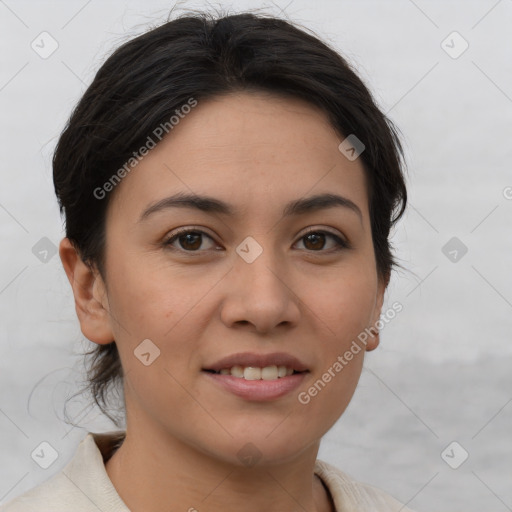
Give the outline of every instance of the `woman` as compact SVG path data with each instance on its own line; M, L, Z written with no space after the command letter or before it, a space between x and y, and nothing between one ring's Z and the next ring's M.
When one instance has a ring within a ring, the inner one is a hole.
M187 15L168 22L124 44L107 59L75 109L57 145L53 160L55 191L66 220L66 236L60 244L60 256L74 294L77 315L84 335L97 345L89 376L94 398L107 416L105 392L112 383L122 382L127 428L102 434L89 432L65 470L5 506L4 511L212 511L216 510L281 511L410 510L383 491L354 480L338 468L316 459L321 439L347 408L360 376L365 352L377 348L379 318L394 262L388 239L391 228L404 212L407 196L403 173L403 152L394 126L377 107L366 87L340 55L309 33L283 20L247 13L216 18L208 14Z

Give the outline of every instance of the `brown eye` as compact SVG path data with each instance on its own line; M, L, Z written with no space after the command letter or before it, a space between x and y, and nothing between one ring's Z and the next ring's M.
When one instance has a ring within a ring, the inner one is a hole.
M302 236L300 240L304 240L304 244L307 250L315 252L330 252L329 248L328 250L322 251L325 247L326 243L326 239L330 239L335 241L335 248L330 250L335 250L333 251L349 248L349 244L345 241L336 235L332 233L324 231L316 230L312 230Z
M196 252L200 249L203 242L203 236L213 241L211 237L202 231L190 229L181 229L167 240L164 243L165 246L171 246L174 248L188 252ZM175 241L178 241L180 247L173 246Z
M307 235L303 238L303 239L307 241L304 245L309 249L315 250L322 249L325 244L325 238L326 238L324 233L311 233ZM307 245L310 243L312 245Z

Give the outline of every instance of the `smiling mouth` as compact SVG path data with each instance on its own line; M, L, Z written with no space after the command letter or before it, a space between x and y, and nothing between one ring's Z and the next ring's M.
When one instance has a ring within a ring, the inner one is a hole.
M303 373L307 373L307 371L297 371L291 368L284 366L278 366L274 365L261 368L257 367L234 365L232 368L225 368L218 371L209 369L204 369L203 371L214 374L230 376L247 380L272 380L281 379L296 374Z

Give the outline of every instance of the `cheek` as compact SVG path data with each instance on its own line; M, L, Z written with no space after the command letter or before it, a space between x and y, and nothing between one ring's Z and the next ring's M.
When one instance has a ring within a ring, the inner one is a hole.
M167 266L149 264L127 258L119 262L111 272L111 282L109 288L109 302L112 315L112 326L124 367L140 372L140 363L134 356L142 342L149 339L154 346L146 342L159 357L154 361L174 373L182 373L189 370L196 348L193 341L199 339L208 322L208 313L204 310L205 297L218 280L215 276L200 278L181 275ZM166 380L170 375L160 372L160 377ZM181 375L180 380L186 379L186 375ZM151 382L153 375L147 375ZM158 379L152 384L158 386ZM153 385L148 381L147 386Z
M310 296L308 304L314 313L318 336L316 336L318 350L322 352L319 358L319 365L314 374L300 390L302 394L298 396L299 407L303 407L310 418L318 418L321 425L332 425L347 407L354 393L361 374L364 359L365 349L358 337L369 325L375 306L376 281L366 267L358 268L354 266L333 274L333 278L323 284L315 295Z
M333 272L331 279L324 281L315 294L310 296L307 303L314 313L320 327L325 334L325 340L335 340L335 345L340 348L359 334L369 325L373 316L376 300L377 283L371 272L367 268L359 270L353 267L338 273Z
M298 416L306 416L317 425L324 428L322 435L326 433L345 411L353 396L359 380L361 373L364 356L364 349L355 354L350 351L349 361L345 356L347 350L343 349L334 351L324 358L324 364L307 383L304 387L300 389L297 397L298 409L303 412Z
M181 309L186 307L181 298L179 282L170 278L171 273L169 268L163 269L161 265L157 265L142 253L136 254L127 249L111 251L109 279L109 303L111 307L111 312L127 324L127 332L148 337L155 336L160 330L171 327L174 321L174 317L179 315ZM126 331L119 334L126 336ZM111 247L116 247L114 242Z

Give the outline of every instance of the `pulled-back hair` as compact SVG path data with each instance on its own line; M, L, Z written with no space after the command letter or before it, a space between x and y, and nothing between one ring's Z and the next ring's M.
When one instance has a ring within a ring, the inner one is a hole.
M376 104L367 88L348 63L338 52L304 29L284 20L267 15L248 13L225 15L193 12L169 21L121 45L105 61L75 108L58 142L53 159L53 178L61 214L64 213L66 235L87 265L96 268L107 285L108 277L105 273L105 223L111 192L100 199L94 191L103 186L145 143L157 127L168 122L172 115L192 98L198 101L240 91L261 91L304 100L325 112L336 131L346 137L353 134L366 146L360 157L366 176L372 237L378 274L387 284L394 266L399 266L391 252L390 229L404 213L407 197L404 175L404 156L397 129ZM106 345L97 345L85 355L92 356L87 374L88 388L100 410L119 426L119 422L108 413L108 388L122 382L123 374L117 347L115 341Z

